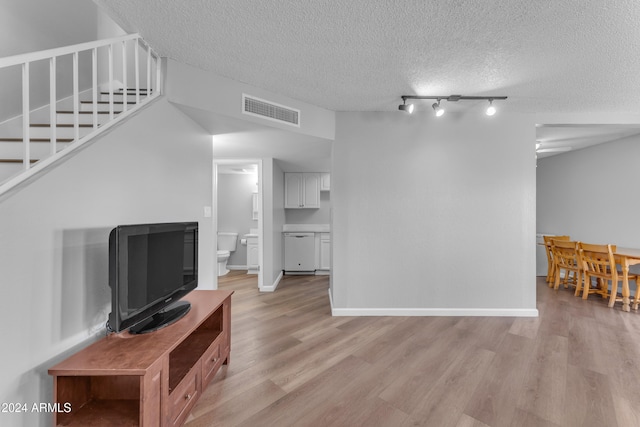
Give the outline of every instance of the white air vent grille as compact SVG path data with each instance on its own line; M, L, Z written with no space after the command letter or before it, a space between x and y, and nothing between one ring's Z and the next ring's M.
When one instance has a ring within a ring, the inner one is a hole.
M300 111L292 108L281 105L251 96L243 94L243 113L246 114L252 115L298 127L300 126Z

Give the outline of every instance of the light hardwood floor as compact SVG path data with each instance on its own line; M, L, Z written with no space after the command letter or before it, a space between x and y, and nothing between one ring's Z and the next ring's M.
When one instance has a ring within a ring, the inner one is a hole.
M451 317L330 317L327 276L285 276L275 293L258 293L256 277L234 272L221 280L220 289L233 289L230 364L223 368L205 391L190 415L186 426L410 426L414 425L471 427L488 426L612 426L628 427L640 425L640 312L623 313L620 308L610 309L600 297L591 295L587 301L574 297L572 291L548 289L543 278L537 280L539 318Z

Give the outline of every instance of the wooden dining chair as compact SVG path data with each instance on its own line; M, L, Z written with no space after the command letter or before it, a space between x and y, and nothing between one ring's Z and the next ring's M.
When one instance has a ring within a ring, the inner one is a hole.
M554 272L555 271L554 266L552 250L551 245L551 240L554 239L568 241L570 240L570 236L566 235L558 236L550 236L544 235L543 239L546 251L548 266L546 281L549 285L549 288L553 286L555 277Z
M618 285L623 279L622 273L618 268L615 257L616 245L602 245L579 243L579 252L584 270L584 288L582 292L582 298L587 299L589 294L598 294L605 298L609 298L609 307L613 307L616 301L622 301L622 297L617 295ZM629 280L634 280L638 284L638 274L628 274ZM596 286L592 286L592 279L596 278ZM611 290L609 290L609 281L611 284Z
M573 273L573 279L570 283L578 288L582 285L582 267L578 252L578 242L567 240L563 240L551 239L551 246L554 265L554 289L558 290L561 273L564 269L565 275L565 287L568 287L570 273Z

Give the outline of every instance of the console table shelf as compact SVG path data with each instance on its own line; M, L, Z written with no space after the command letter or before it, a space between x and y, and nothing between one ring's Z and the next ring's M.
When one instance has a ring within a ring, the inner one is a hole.
M55 414L55 425L77 426L177 426L182 425L198 398L221 366L229 361L231 291L217 291L195 290L182 299L191 302L191 310L184 318L167 327L149 334L133 335L126 332L110 335L73 355L50 369L48 373L54 377L54 401L60 405L71 404L71 412Z

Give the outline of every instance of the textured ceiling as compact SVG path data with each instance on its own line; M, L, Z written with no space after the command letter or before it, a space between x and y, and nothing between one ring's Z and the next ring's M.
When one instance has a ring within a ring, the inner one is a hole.
M442 95L509 95L504 108L521 112L640 112L640 2L636 0L493 0L399 1L345 0L283 1L227 0L97 0L127 32L138 32L163 55L236 80L336 111L396 111L401 94Z

